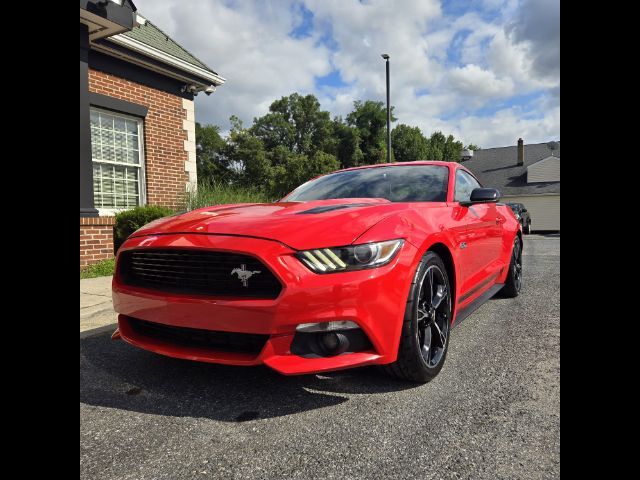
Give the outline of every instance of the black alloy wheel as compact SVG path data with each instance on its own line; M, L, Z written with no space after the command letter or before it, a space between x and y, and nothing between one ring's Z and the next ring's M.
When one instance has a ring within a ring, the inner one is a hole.
M437 376L445 362L450 336L450 330L452 315L452 292L447 270L440 256L432 251L427 251L417 266L412 282L405 310L397 358L395 362L381 367L386 373L403 380L425 384Z
M450 326L451 304L445 275L437 265L430 265L427 269L421 287L416 314L418 327L416 331L418 343L424 360L428 367L435 368L442 360L446 349Z
M520 237L516 234L513 245L511 259L509 267L509 270L505 284L501 291L501 294L506 297L512 298L518 296L522 287L523 276L522 253L522 243Z

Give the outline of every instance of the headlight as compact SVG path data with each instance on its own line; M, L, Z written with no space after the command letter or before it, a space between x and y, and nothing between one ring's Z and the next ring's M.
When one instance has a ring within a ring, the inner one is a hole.
M395 256L402 246L404 241L401 239L341 247L335 247L320 249L301 251L296 253L297 258L303 262L308 268L317 273L329 273L343 271L350 271L383 266L390 262Z

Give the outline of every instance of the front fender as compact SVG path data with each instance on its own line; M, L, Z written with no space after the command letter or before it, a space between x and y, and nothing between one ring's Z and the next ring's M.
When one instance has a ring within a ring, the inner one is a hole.
M448 214L444 207L439 212L429 208L429 216L424 215L412 210L384 218L361 235L354 243L362 243L382 241L398 238L402 238L413 245L416 249L412 260L411 277L406 279L405 290L408 299L410 287L420 261L427 251L434 250L444 257L442 249L449 253L452 281L454 293L453 311L452 319L456 318L456 299L460 297L459 287L460 283L458 276L458 253L455 248L456 244L455 233L446 229L444 215ZM442 259L447 262L447 258Z

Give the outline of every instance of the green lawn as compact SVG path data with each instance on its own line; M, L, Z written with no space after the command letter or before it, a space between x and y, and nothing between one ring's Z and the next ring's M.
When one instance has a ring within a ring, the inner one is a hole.
M113 275L115 266L115 258L105 260L101 261L95 264L90 265L80 270L80 279L92 278L104 276L109 276Z

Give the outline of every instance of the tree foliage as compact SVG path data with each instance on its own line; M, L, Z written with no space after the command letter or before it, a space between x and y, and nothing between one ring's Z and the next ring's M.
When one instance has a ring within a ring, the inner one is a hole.
M427 156L430 160L451 161L459 161L464 147L461 141L456 141L452 135L446 136L440 131L436 131L428 138L428 151Z
M226 143L225 139L220 134L220 128L215 125L207 125L203 126L199 123L195 123L196 147L196 157L198 177L204 180L223 177L226 176L228 166L224 154Z
M369 164L384 163L386 159L386 108L382 101L355 101L352 110L344 120L340 117L331 118L329 112L322 110L316 96L294 93L273 102L265 115L255 119L248 129L235 115L230 118L231 128L226 137L222 137L218 126L196 124L196 153L199 179L206 182L216 182L239 187L257 188L271 198L282 197L297 186L316 176L343 168ZM438 131L426 138L418 127L401 124L392 129L392 154L395 161L409 161L426 159L458 161L463 147L462 143ZM396 120L392 113L392 121Z
M396 161L403 162L421 160L428 160L429 146L429 141L422 133L419 127L413 127L403 124L398 124L392 131L392 148Z
M360 101L354 101L354 109L346 118L347 125L354 127L358 132L359 136L360 146L363 156L363 163L368 164L384 163L386 160L386 123L387 119L386 108L381 101L374 101L368 100L364 102ZM391 121L397 120L393 115L393 106L391 109Z
M462 151L464 147L462 142L456 141L453 135L448 135L445 142L443 150L443 161L458 161L461 159Z
M332 124L332 136L328 150L336 157L343 168L347 168L362 165L364 162L364 155L361 148L361 140L360 133L358 129L343 122L341 117L336 117Z
M266 149L270 150L279 146L284 146L293 152L299 154L310 155L326 146L330 140L332 130L332 126L329 112L320 110L320 103L314 95L301 96L295 93L273 102L269 109L269 113L254 120L254 124L251 128L251 132L263 141Z

